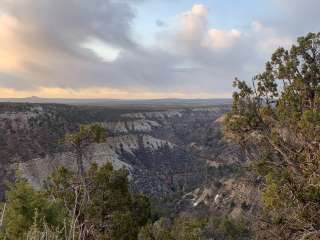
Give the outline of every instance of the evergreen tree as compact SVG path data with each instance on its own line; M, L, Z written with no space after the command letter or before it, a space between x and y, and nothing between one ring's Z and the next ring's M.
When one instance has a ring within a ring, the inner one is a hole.
M84 172L85 182L79 180L79 175L64 168L57 169L48 180L46 184L46 188L42 190L36 190L25 180L19 179L15 183L10 185L9 189L6 193L6 211L4 215L4 221L2 230L0 235L1 239L17 240L22 239L78 239L85 240L90 239L135 240L142 226L146 225L151 216L150 209L150 202L147 197L140 195L135 195L129 192L128 183L128 171L124 169L114 170L111 164L107 164L101 167L93 165L88 171ZM82 184L87 184L86 188Z
M4 220L1 234L2 238L12 240L26 239L26 234L37 221L39 225L39 230L43 230L45 225L51 228L62 228L63 224L67 217L66 211L64 209L61 201L48 199L48 198L45 192L36 190L24 180L19 179L14 183L9 185L9 189L6 193L6 210L4 214Z
M63 140L63 142L65 145L67 149L68 149L75 154L76 158L76 162L78 173L78 175L83 176L84 174L84 167L83 162L85 157L87 156L89 148L93 143L100 143L105 141L106 139L106 130L99 124L90 124L86 125L81 125L79 131L75 133L67 134Z
M233 94L233 107L225 122L226 135L241 144L257 173L265 179L264 188L262 192L262 203L263 211L258 224L260 228L258 233L259 239L318 239L320 235L320 220L319 216L320 206L320 76L320 33L310 33L304 37L300 37L295 45L289 50L280 47L272 56L271 60L266 63L266 68L264 72L254 77L251 86L245 82L236 79L234 84L239 90Z

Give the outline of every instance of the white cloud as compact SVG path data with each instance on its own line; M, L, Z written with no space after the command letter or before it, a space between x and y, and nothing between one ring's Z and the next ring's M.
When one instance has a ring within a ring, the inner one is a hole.
M81 45L82 47L90 50L94 53L104 61L109 62L111 62L117 59L118 58L120 53L121 53L121 49L114 47L99 39L94 38L90 38L82 44Z
M192 45L197 44L202 41L202 40L207 28L207 21L208 9L203 5L194 5L190 11L183 13L178 16L178 24L177 29L174 30L177 32L177 37L179 42L183 42L186 45Z
M192 8L191 12L193 15L205 17L208 15L208 8L205 6L201 4L195 4Z
M207 41L206 39L204 45L213 49L223 49L232 47L235 42L241 37L241 33L239 30L233 29L228 31L217 29L209 29L208 32L208 36Z
M171 30L175 33L171 34L176 38L169 40L176 43L176 45L172 47L176 49L183 49L187 51L187 52L194 49L204 48L210 50L215 50L231 48L236 41L242 36L240 30L236 29L227 30L214 28L210 28L208 25L208 17L209 11L207 7L203 5L194 5L191 10L183 13L178 16L178 24L172 24L176 27Z
M283 47L287 48L291 46L294 42L292 38L288 36L278 34L273 28L265 26L261 22L257 21L254 21L251 25L252 31L251 35L252 34L255 39L254 41L257 54L264 56L265 58L269 57L272 52L279 47Z

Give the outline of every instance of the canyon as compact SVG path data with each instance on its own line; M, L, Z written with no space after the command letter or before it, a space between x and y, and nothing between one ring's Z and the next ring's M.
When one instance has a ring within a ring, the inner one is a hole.
M223 136L221 123L224 115L230 110L230 105L190 106L101 106L25 103L1 103L0 108L0 162L1 166L0 175L1 182L0 187L1 196L4 197L5 181L13 181L18 176L25 178L35 187L41 188L50 174L59 167L63 166L71 170L76 170L75 156L63 147L60 141L65 134L77 131L81 124L100 123L106 130L107 137L106 142L92 145L89 152L84 161L85 169L93 163L100 165L111 162L115 169L126 168L129 173L130 187L132 191L142 193L160 202L161 206L167 208L176 213L187 211L197 214L208 213L229 214L235 217L245 214L249 215L255 211L258 194L254 184L255 179L251 179L244 170L245 158L240 148L226 140Z

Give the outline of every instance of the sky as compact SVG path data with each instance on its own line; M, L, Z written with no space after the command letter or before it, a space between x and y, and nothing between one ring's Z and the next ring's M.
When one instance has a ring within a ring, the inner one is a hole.
M182 98L227 98L232 96L232 83L235 77L248 81L255 75L263 71L265 62L269 59L273 51L280 46L288 48L295 43L297 38L307 33L320 31L319 0L177 0L0 0L0 98L26 97L33 96L52 98L106 98L129 99Z

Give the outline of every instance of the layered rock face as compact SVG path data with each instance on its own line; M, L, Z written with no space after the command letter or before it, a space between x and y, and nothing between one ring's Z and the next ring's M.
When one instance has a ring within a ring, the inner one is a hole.
M61 165L75 171L75 156L71 153L64 150L58 141L67 133L77 131L80 124L99 123L106 128L108 138L106 142L92 146L84 162L86 169L93 163L100 165L111 162L115 168L125 167L129 171L132 191L141 192L159 199L179 195L183 204L178 202L176 206L184 204L195 208L202 204L213 207L214 203L223 202L223 193L231 189L230 182L233 178L236 166L242 163L242 155L237 147L223 140L220 127L221 116L229 110L229 106L197 107L178 109L155 109L113 108L58 105L50 104L0 104L0 161L1 167L0 173L1 183L6 179L13 179L15 169L36 187L40 187L49 175ZM216 187L217 181L229 187L223 190ZM3 192L4 186L0 185Z

